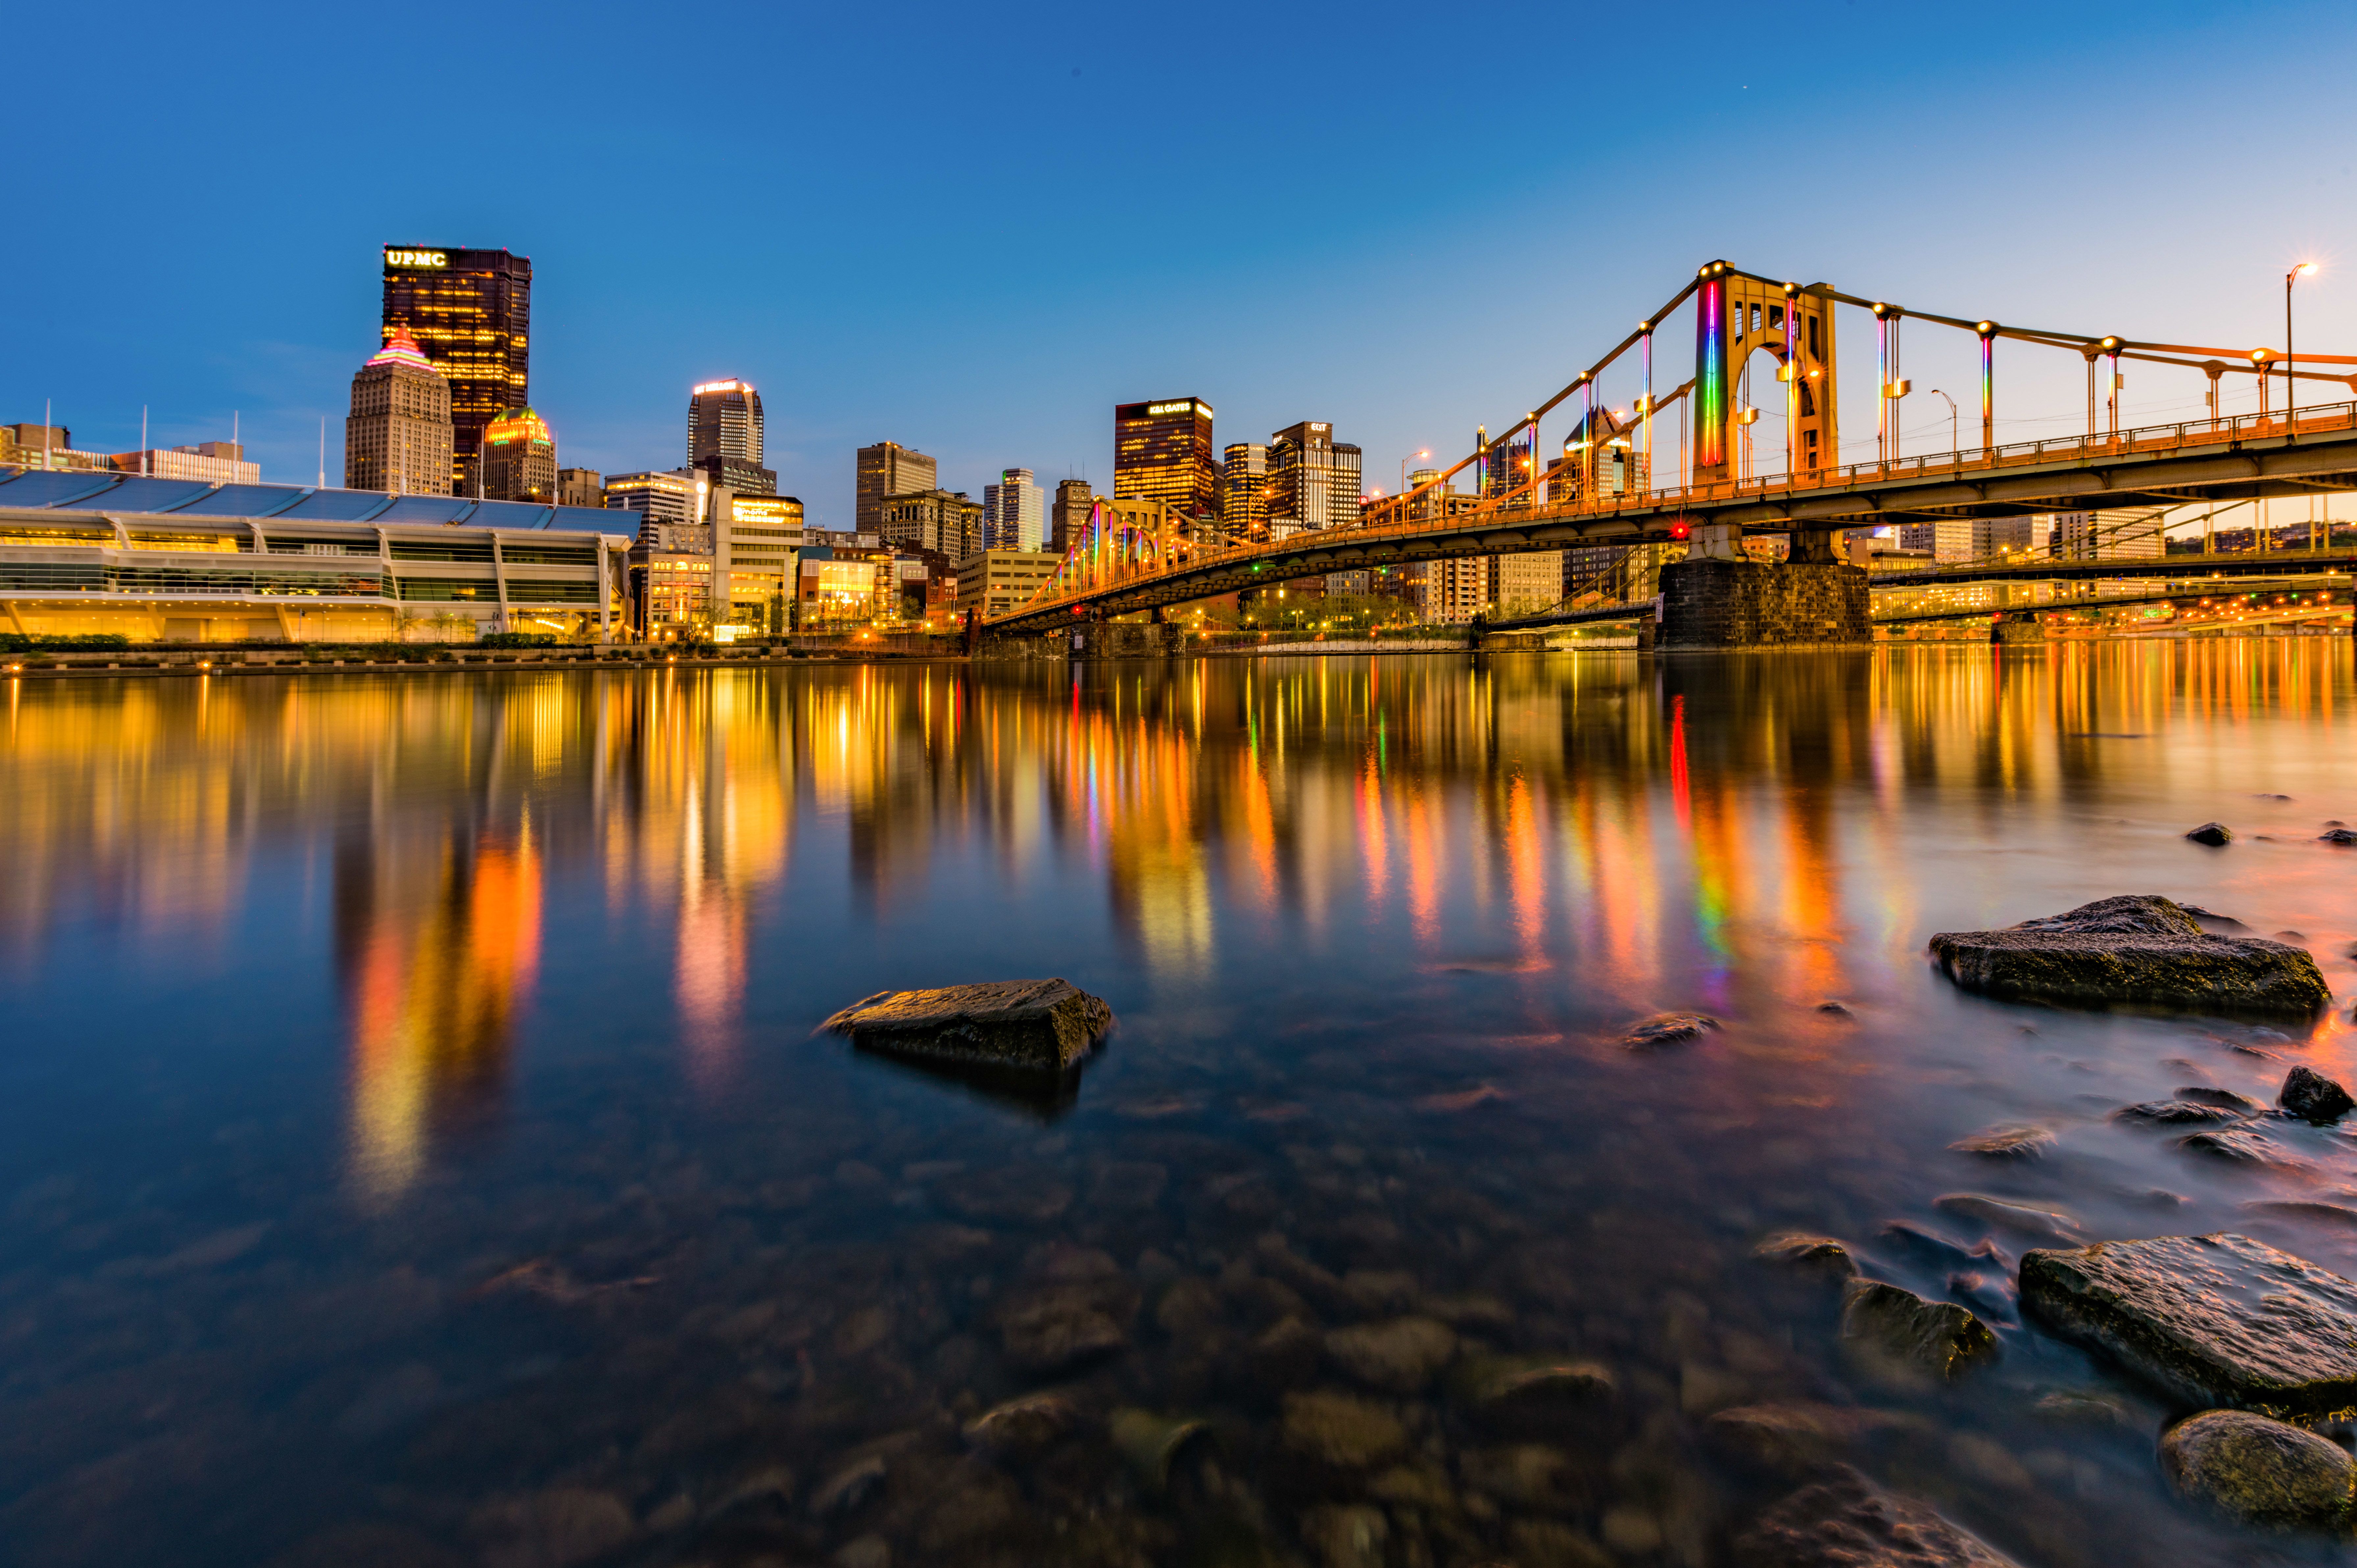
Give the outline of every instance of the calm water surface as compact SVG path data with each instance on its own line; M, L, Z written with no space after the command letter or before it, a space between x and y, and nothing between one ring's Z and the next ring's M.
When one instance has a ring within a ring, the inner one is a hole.
M927 669L23 682L1 689L0 1554L28 1564L1718 1563L1750 1515L1794 1484L1721 1446L1706 1419L1727 1407L1802 1402L1880 1412L1853 1459L2037 1565L2312 1561L2330 1552L2219 1526L2169 1497L2153 1459L2164 1403L2011 1319L2002 1263L1979 1286L2003 1356L1950 1388L1893 1385L1844 1352L1834 1295L1752 1260L1761 1237L1795 1226L1846 1239L1878 1275L1942 1296L1957 1269L1884 1242L1894 1219L2020 1251L1932 1200L1975 1191L2070 1212L2095 1237L2238 1230L2357 1274L2357 1232L2246 1206L2357 1188L2357 1141L2300 1132L2292 1169L2206 1165L2108 1112L2201 1081L2270 1100L2290 1060L2351 1071L2357 854L2314 842L2326 819L2357 820L2357 695L2345 639L1642 661L1622 655L1104 666L1074 673ZM2038 1011L1962 997L1925 968L1924 939L2134 891L2163 892L2304 940L2344 1000L2295 1039L2220 1021ZM812 1026L877 989L1058 973L1109 999L1121 1025L1068 1096L1030 1100L857 1057ZM1529 1431L1486 1424L1454 1389L1491 1354L1581 1358L1609 1371L1614 1394ZM985 1455L960 1434L980 1411L1041 1387L1063 1391L1078 1424L1035 1453ZM1445 1326L1426 1362L1369 1369L1346 1334L1410 1316ZM1618 1035L1658 1009L1703 1009L1725 1027L1692 1047L1637 1055ZM1947 1145L2007 1122L2055 1133L2044 1160L1992 1165ZM1286 1401L1358 1423L1355 1456L1286 1436ZM1206 1421L1163 1479L1135 1414ZM2179 837L2213 817L2243 835L2223 852ZM1058 1366L1040 1324L1101 1356Z

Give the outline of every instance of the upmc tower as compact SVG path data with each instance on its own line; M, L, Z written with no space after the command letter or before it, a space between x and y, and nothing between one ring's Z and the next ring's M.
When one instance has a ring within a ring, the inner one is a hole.
M389 245L384 246L382 338L389 345L397 328L405 328L409 337L450 385L453 434L453 493L470 495L476 491L476 466L487 429L502 412L527 406L532 262L505 251Z

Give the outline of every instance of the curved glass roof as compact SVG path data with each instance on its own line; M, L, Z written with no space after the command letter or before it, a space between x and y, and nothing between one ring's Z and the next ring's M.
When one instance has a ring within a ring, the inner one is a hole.
M158 512L175 510L210 492L213 486L209 481L125 476L120 483L94 495L57 504L68 508L139 512Z
M0 509L65 510L293 521L376 521L414 525L452 522L519 531L543 529L634 534L640 520L633 514L596 508L554 506L539 502L479 501L470 497L390 496L381 492L266 484L212 485L205 481L165 479L94 470L46 470L0 467Z

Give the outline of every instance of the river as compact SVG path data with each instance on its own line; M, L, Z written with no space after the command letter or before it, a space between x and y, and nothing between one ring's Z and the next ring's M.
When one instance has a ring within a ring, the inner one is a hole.
M2349 1078L2357 852L2317 842L2325 822L2357 819L2357 698L2345 639L1642 659L1628 654L1231 660L1045 670L946 666L12 682L0 690L0 1560L36 1564L1037 1563L1710 1563L1796 1473L1729 1445L1717 1412L1768 1405L1844 1412L1842 1457L2043 1568L2308 1559L2174 1498L2153 1457L2168 1402L2013 1316L2007 1276L2027 1241L1934 1204L1970 1192L2066 1212L2096 1238L2238 1230L2357 1275L2357 1230L2268 1200L2357 1204L2357 1140L2301 1130L2283 1167L2207 1163L2111 1112L2199 1082L2270 1101L2291 1061ZM2160 892L2309 946L2341 1000L2312 1029L2012 1006L1958 993L1924 961L1926 937ZM813 1031L828 1012L882 989L1058 974L1107 999L1119 1025L1073 1084L1039 1094L894 1066ZM1947 1385L1893 1377L1838 1341L1839 1297L1752 1254L1790 1228L1843 1239L1878 1278L1982 1306L2000 1354ZM1484 1424L1468 1371L1511 1355L1577 1359L1609 1388L1534 1430ZM1978 1286L1884 1234L1899 1219L1993 1250ZM1703 1011L1722 1026L1689 1046L1632 1051L1622 1032L1662 1009ZM1992 1162L1949 1145L1998 1123L2050 1132L2043 1158ZM962 1432L981 1412L1042 1388L1032 1427L990 1448ZM2181 836L2213 818L2239 835L2222 850ZM1085 1355L1036 1344L1043 1311Z

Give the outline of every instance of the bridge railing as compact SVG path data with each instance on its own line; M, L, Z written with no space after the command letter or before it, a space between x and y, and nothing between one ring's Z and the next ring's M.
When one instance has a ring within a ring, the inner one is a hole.
M1562 506L1540 503L1533 484L1451 510L1446 502L1420 506L1413 494L1372 510L1357 522L1315 532L1316 538L1384 540L1463 531L1485 519L1518 525L1542 521L1591 519L1863 488L1902 481L1968 477L1996 469L2041 467L2357 430L2357 401L2300 407L2294 419L2278 413L2239 414L2075 436L2062 436L1750 478L1660 488L1587 498ZM1283 556L1301 547L1291 541L1196 546L1185 560L1137 571L1117 585L1131 586L1175 575ZM1015 614L1036 615L1086 602L1105 590L1096 585L1036 598Z

